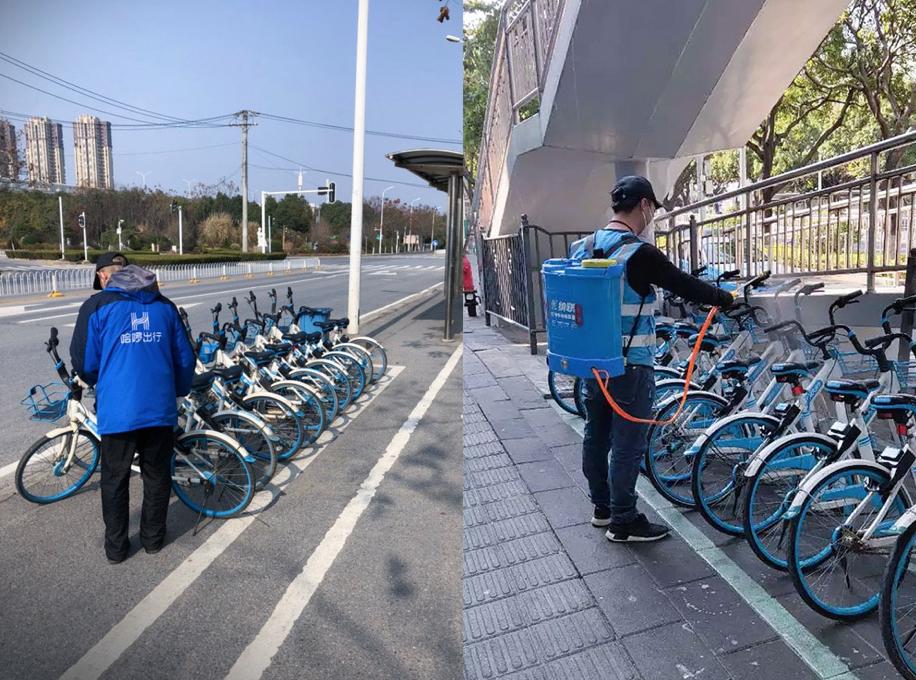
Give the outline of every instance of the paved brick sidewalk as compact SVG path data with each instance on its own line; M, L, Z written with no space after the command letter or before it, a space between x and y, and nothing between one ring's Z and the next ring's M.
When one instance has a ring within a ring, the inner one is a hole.
M511 338L475 319L465 321L464 395L464 649L466 678L587 679L643 678L647 680L725 679L796 680L819 677L698 553L677 535L658 543L633 546L612 544L589 522L591 511L580 466L581 438L545 399L547 373L543 357L529 357L524 338ZM874 647L847 627L821 621L811 627L851 655L842 661L861 670L834 678L898 678ZM793 605L792 612L808 627L810 618Z

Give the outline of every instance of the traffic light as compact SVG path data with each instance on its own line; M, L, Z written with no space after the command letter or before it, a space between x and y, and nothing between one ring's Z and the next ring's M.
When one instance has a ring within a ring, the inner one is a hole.
M330 203L334 203L336 199L336 186L334 182L328 182L328 200Z
M78 217L78 224L80 228L85 229L86 225L86 223L85 212L81 212Z
M173 214L177 211L178 207L178 205L176 201L172 201L170 204L170 210Z

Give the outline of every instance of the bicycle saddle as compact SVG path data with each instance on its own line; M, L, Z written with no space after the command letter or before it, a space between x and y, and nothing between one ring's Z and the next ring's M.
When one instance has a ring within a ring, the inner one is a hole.
M252 360L257 364L263 364L270 363L274 358L274 353L270 351L249 351L244 353L244 356Z
M771 372L775 375L804 374L808 374L811 370L819 368L821 364L818 361L811 360L800 362L788 362L776 363L771 366Z
M207 371L193 376L191 387L192 391L203 391L209 389L216 375L213 371Z
M905 409L912 411L916 411L916 395L902 393L884 394L875 396L871 404L879 411L885 411Z
M762 357L755 355L749 355L745 360L737 359L732 359L719 362L718 367L723 374L730 373L746 373L750 367L760 362Z
M825 388L833 401L837 401L851 403L855 404L859 401L867 398L868 394L879 386L879 380L864 380L835 379L827 382Z
M231 382L239 379L243 372L243 367L239 366L234 366L230 367L216 367L210 370L209 372L229 382Z

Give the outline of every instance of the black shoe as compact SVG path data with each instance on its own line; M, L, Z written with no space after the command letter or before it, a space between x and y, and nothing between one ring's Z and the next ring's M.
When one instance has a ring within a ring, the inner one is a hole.
M596 527L605 527L609 525L611 521L610 519L611 515L610 509L608 506L600 505L595 505L592 519L591 520L591 524Z
M613 542L648 542L660 540L669 535L671 529L666 526L649 522L645 515L639 514L633 521L624 525L611 525L606 533L606 538Z
M153 548L144 548L144 549L147 554L156 554L160 552L162 548L161 544L160 546Z
M126 558L126 555L118 558L113 558L109 556L106 555L106 560L107 558L108 563L113 565L122 563Z

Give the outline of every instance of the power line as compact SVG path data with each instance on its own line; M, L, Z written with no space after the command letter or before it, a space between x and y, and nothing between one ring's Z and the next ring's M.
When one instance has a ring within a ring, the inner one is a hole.
M284 160L312 171L328 175L352 178L352 174L333 171L325 169L315 168L300 162L262 148L252 144L251 147L260 152ZM367 176L363 178L368 181L379 182L386 182L390 184L397 184L407 186L422 188L431 188L427 185L397 180L369 177ZM294 173L299 167L286 169Z
M211 123L211 121L228 117L227 115L178 123L157 123L134 118L123 114L94 107L43 89L12 77L0 72L0 77L4 78L47 95L75 105L118 118L135 121L139 124L112 124L112 128L119 129L156 129L190 127L224 127L227 125Z
M134 106L125 102L115 99L68 81L0 51L0 59L20 68L34 75L54 83L59 86L107 104L112 104L120 108L124 108L134 113L139 113L174 122L188 122L187 120L177 117Z
M204 150L218 148L233 146L237 146L237 143L233 142L231 143L227 143L203 146L189 147L174 149L151 151L131 152L127 152L115 154L117 156L157 155L190 151Z
M306 126L345 132L353 132L353 128L348 126L312 121L273 114L263 113L258 112L260 116L267 119ZM450 145L462 145L461 141L452 139L412 135L387 131L366 130L366 134L368 135L427 142L442 143Z

